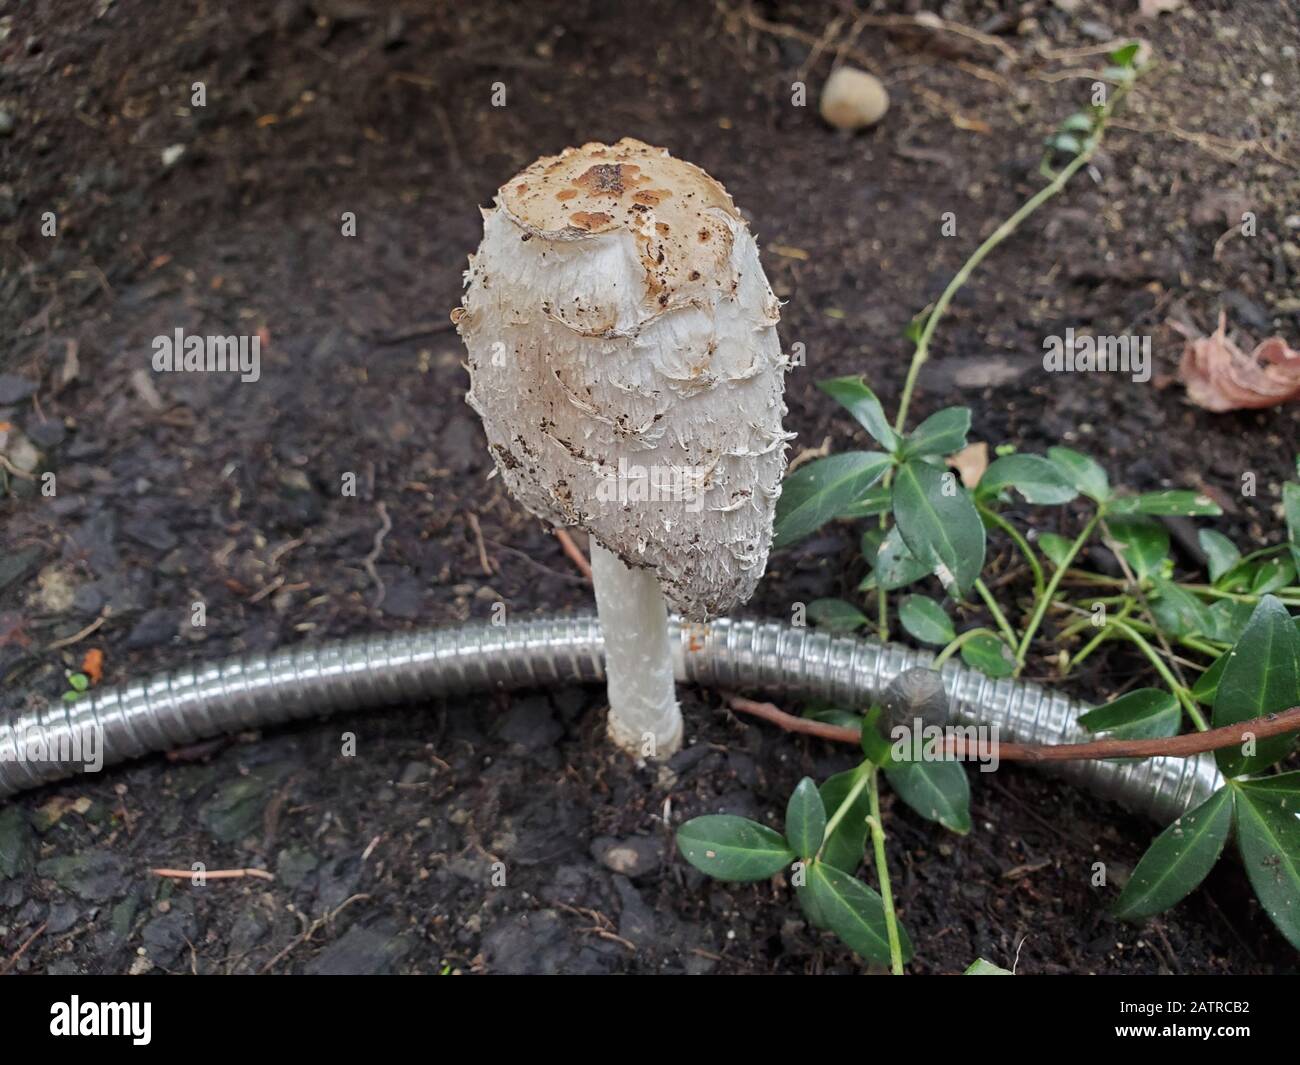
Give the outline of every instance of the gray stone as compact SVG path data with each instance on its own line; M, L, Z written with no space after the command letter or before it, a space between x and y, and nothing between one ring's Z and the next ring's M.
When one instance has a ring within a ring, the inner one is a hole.
M104 901L122 894L126 886L122 860L117 854L104 850L92 849L79 854L49 858L36 866L37 875L53 880L65 889L86 901Z

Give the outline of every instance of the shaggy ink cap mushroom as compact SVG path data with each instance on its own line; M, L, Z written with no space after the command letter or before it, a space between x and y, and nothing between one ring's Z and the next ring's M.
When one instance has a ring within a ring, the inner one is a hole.
M484 241L469 263L463 306L453 315L469 352L470 403L480 416L498 469L509 490L530 512L556 525L581 527L590 534L598 605L604 625L614 733L619 687L637 681L621 675L613 638L615 599L635 598L637 607L621 623L658 630L655 594L690 621L705 621L750 598L765 568L789 438L782 428L784 359L775 331L780 309L761 267L755 240L726 190L701 169L636 140L625 139L613 145L593 143L536 161L504 185L484 217ZM653 673L660 688L668 652L645 646L633 669ZM656 733L659 753L681 737L679 718L676 739ZM641 631L641 643L659 641L657 631Z

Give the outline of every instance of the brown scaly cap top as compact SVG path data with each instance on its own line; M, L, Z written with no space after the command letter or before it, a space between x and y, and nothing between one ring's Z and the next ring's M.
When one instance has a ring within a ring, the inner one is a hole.
M497 201L510 218L525 231L550 240L577 240L626 228L634 235L639 256L647 272L647 296L665 306L671 294L726 275L733 242L732 225L745 223L724 187L697 166L670 156L666 150L626 137L613 146L594 142L537 160L500 189Z

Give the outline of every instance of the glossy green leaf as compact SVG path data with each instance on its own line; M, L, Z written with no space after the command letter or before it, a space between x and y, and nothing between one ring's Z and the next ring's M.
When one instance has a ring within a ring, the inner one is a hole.
M1279 557L1263 560L1257 564L1247 587L1249 594L1258 596L1278 591L1288 586L1294 581L1296 574L1295 564L1290 557Z
M863 861L869 829L866 820L870 812L869 796L864 788L824 843L821 861L852 875ZM824 808L831 816L848 797L860 776L861 770L857 768L831 776L821 785L820 792Z
M896 525L886 534L875 558L873 571L863 583L864 588L880 586L888 592L907 586L929 575L930 569L925 563L915 558L904 543Z
M886 767L894 764L893 746L881 731L888 726L882 724L882 712L880 707L874 705L863 718L860 737L860 747L868 761L879 767Z
M1045 556L1058 568L1063 565L1072 545L1072 541L1057 534L1047 532L1038 534L1037 544Z
M719 880L741 882L765 880L788 866L797 857L781 835L768 827L748 819L732 815L707 815L692 819L679 828L676 836L679 849L688 862L701 871Z
M1217 580L1235 566L1241 560L1241 554L1232 541L1222 534L1210 529L1201 529L1198 533L1198 543L1207 556L1209 574L1212 582Z
M1113 51L1108 54L1108 60L1113 66L1124 67L1132 66L1140 48L1139 42L1130 42Z
M975 635L962 644L960 649L961 657L966 664L990 677L996 678L1012 676L1017 666L1013 650L999 637L989 632Z
M877 893L859 880L823 862L812 863L809 870L808 883L819 911L829 928L854 951L870 962L885 965L891 963L883 902ZM900 925L898 930L903 961L909 961L912 955L912 945L906 932Z
M1294 779L1281 785L1272 782L1284 779L1274 777L1259 781L1243 782L1237 785L1236 824L1238 846L1247 875L1262 906L1279 930L1296 949L1300 949L1300 821L1297 817L1300 801ZM1289 778L1300 777L1297 772L1283 775Z
M919 595L909 595L902 600L899 607L899 618L905 630L918 641L931 645L942 646L955 639L956 634L951 621L941 605L930 597Z
M995 498L1005 488L1014 488L1032 505L1060 505L1077 497L1078 491L1059 466L1040 456L1028 454L1014 454L994 461L985 471L976 489L976 497L982 500Z
M904 802L923 818L940 824L954 832L965 835L971 829L969 781L962 763L957 761L919 761L906 763L897 763L883 770L891 786Z
M811 777L803 777L789 799L786 812L785 831L786 839L797 855L806 859L815 856L821 846L827 822L827 816L820 793Z
M876 516L889 511L891 493L889 488L882 485L876 485L865 492L859 499L848 505L836 514L837 518L851 519Z
M900 535L913 556L926 564L951 594L966 595L983 568L986 544L984 526L973 504L953 473L942 471L923 462L909 461L898 468L894 484L893 508Z
M880 479L891 464L890 456L875 452L848 452L814 461L796 470L785 478L777 506L774 526L773 549L787 547L810 534L840 514Z
M1124 920L1138 920L1167 910L1185 897L1199 885L1217 861L1225 844L1232 821L1233 799L1232 788L1225 786L1196 808L1184 814L1159 835L1137 865L1114 907L1115 916Z
M1078 491L1097 502L1104 502L1110 498L1110 488L1108 476L1103 468L1091 458L1071 449L1062 447L1052 447L1048 453L1049 459L1060 468L1067 481L1076 487Z
M1219 682L1223 672L1229 660L1229 656L1225 653L1215 660L1213 664L1199 677L1190 690L1190 694L1194 700L1204 705L1212 706L1216 698Z
M1284 514L1288 530L1288 541L1294 566L1300 569L1300 485L1293 482L1285 482L1283 486L1283 504Z
M868 620L863 613L850 603L839 599L826 598L815 600L807 605L807 617L819 627L835 633L850 633L867 624Z
M1157 623L1166 633L1178 636L1188 636L1197 634L1210 635L1215 631L1215 622L1207 606L1189 592L1172 582L1156 579L1154 590L1154 597L1150 602L1152 613Z
M1082 149L1082 140L1072 133L1058 132L1050 136L1047 140L1048 145L1056 151L1069 155L1077 155Z
M1228 660L1220 679L1213 707L1213 725L1222 727L1288 708L1300 702L1300 636L1284 605L1273 596L1265 596L1257 605L1241 637L1227 656ZM1261 770L1286 755L1295 740L1294 733L1258 741L1256 755L1247 758L1238 747L1222 748L1215 753L1223 775L1230 777Z
M1012 972L980 958L973 963L964 971L963 975L977 975L1014 976Z
M1082 714L1078 722L1093 733L1105 733L1115 739L1139 739L1168 737L1178 734L1181 718L1181 710L1178 701L1170 692L1161 689L1145 688L1130 692L1109 703Z
M1218 600L1208 607L1212 627L1211 638L1222 643L1233 644L1239 639L1246 626L1253 611L1253 604L1232 600Z
M848 376L820 382L817 386L847 409L853 416L881 446L891 453L897 450L899 443L898 437L889 423L878 399L860 376Z
M1111 502L1112 510L1116 513L1138 513L1156 516L1216 516L1222 514L1222 509L1207 496L1188 490L1167 490L1150 492L1134 496L1118 497Z
M848 728L860 728L862 721L861 716L852 712L831 706L806 707L799 715L806 719Z
M971 422L970 409L963 407L950 407L939 411L927 418L909 435L905 445L905 454L909 456L935 455L940 456L950 455L965 447Z
M1148 578L1158 575L1162 569L1161 565L1168 556L1170 547L1169 535L1164 526L1147 516L1114 516L1107 522L1111 537L1138 578Z

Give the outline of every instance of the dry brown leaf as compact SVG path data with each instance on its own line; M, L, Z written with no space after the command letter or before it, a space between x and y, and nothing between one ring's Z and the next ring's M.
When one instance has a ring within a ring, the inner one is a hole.
M1272 337L1260 342L1249 355L1229 338L1226 331L1226 315L1221 313L1217 330L1211 336L1197 336L1196 331L1182 323L1170 323L1187 338L1179 370L1179 378L1186 386L1189 399L1197 405L1214 412L1265 408L1300 399L1300 353L1292 349L1282 337Z
M969 489L975 489L989 465L988 446L984 441L971 444L946 459L947 464L958 471L964 486Z

